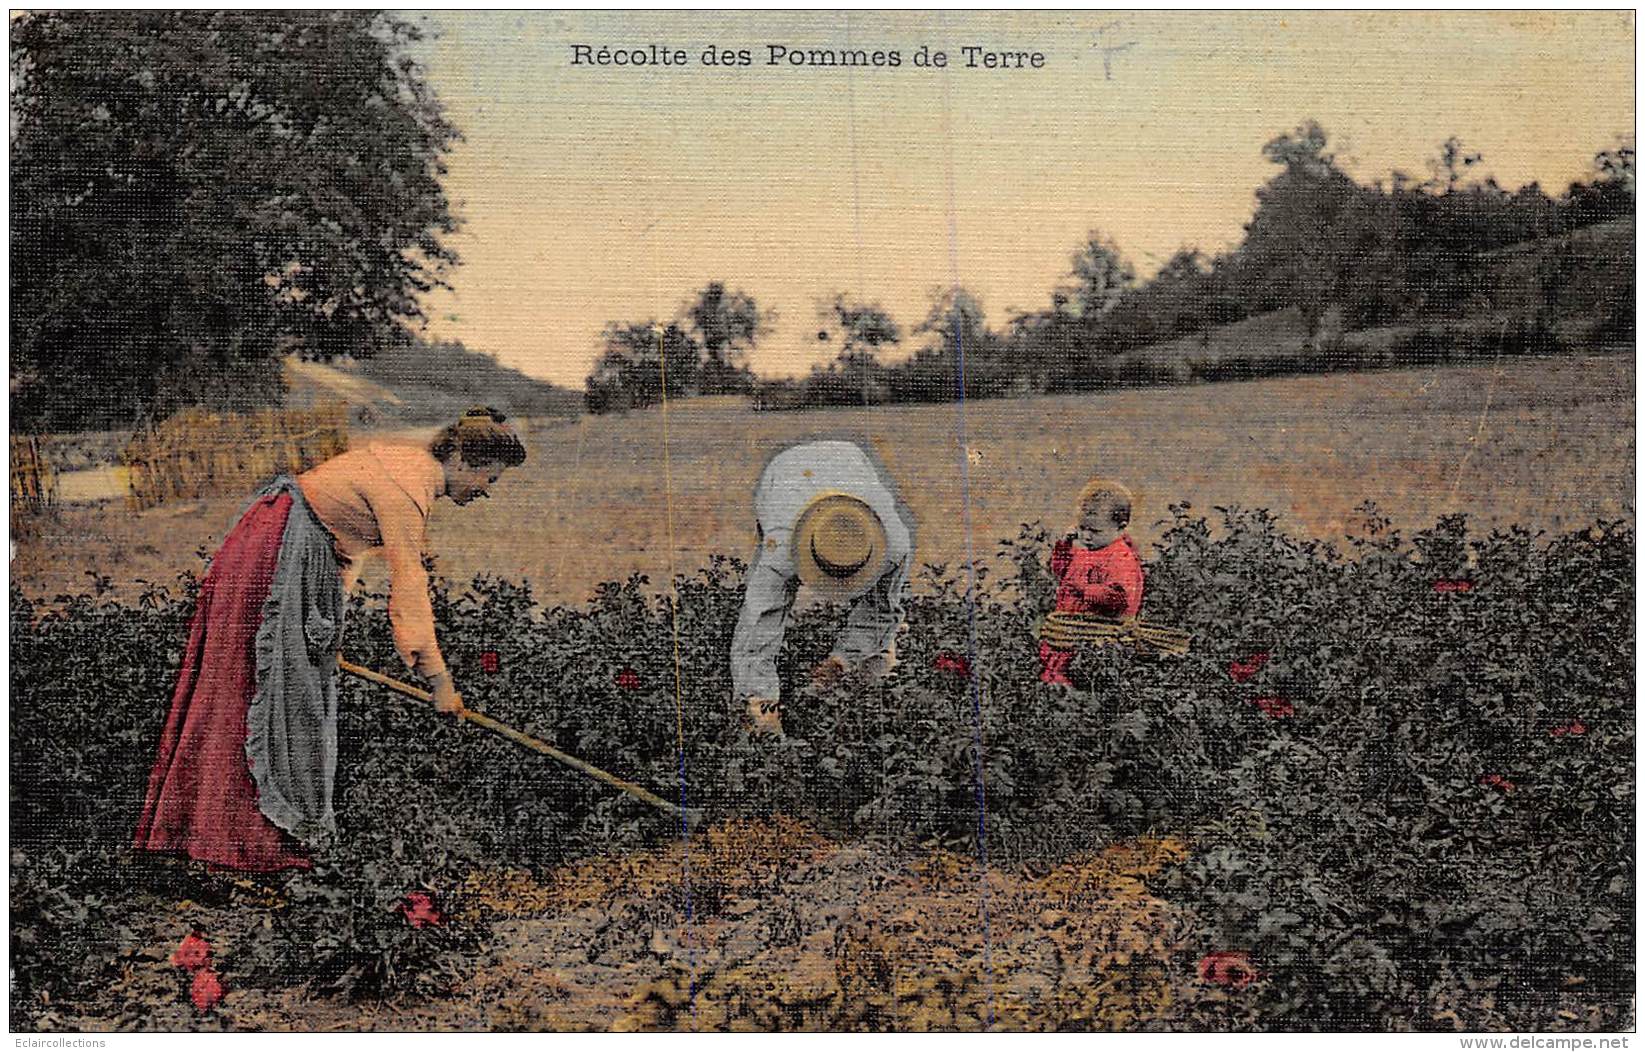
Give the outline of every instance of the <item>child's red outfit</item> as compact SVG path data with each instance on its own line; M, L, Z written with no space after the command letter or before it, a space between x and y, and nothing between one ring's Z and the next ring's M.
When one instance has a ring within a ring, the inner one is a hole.
M1142 564L1134 544L1128 535L1123 535L1100 550L1080 547L1067 540L1059 541L1052 550L1051 569L1058 582L1055 604L1056 612L1091 614L1115 619L1134 617L1140 612L1144 580ZM1039 653L1042 666L1041 682L1062 685L1072 685L1066 674L1074 651L1055 648L1041 641Z

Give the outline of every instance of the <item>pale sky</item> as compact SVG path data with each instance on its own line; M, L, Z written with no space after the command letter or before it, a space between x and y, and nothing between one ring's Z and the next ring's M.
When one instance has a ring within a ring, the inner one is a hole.
M607 320L669 319L695 288L714 278L743 289L779 316L751 362L762 375L800 373L839 347L817 341L816 304L839 292L881 303L907 328L925 316L932 288L959 281L980 295L992 326L1003 327L1011 310L1042 308L1087 230L1102 230L1145 275L1183 244L1216 253L1237 243L1254 207L1253 191L1274 172L1259 154L1263 142L1311 117L1323 123L1351 173L1366 181L1397 167L1422 177L1440 142L1453 133L1486 158L1481 170L1510 188L1535 180L1556 194L1634 126L1633 12L923 13L919 12L444 12L427 16L441 37L418 52L464 139L451 156L447 190L466 220L452 292L430 298L431 329L533 375L580 388ZM768 46L899 51L900 67L843 69L768 65ZM685 67L573 66L574 46L685 50ZM964 68L963 45L1045 55L1041 69ZM698 61L708 45L751 51L749 68L709 68ZM949 53L947 69L914 66L920 45Z

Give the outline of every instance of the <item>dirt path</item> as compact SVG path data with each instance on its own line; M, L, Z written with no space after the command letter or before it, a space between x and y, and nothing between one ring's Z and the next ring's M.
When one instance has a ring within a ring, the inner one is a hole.
M695 839L689 857L681 845L586 861L534 879L514 870L476 873L452 901L491 920L495 936L488 950L448 998L356 1005L295 990L231 990L213 1018L196 1018L177 992L177 974L159 945L128 966L95 1012L62 1017L64 1027L91 1030L120 1027L118 1006L135 998L156 1003L149 1025L256 1030L820 1030L1142 1029L1162 1024L1186 1002L1215 997L1182 966L1186 923L1179 911L1150 894L1144 882L1186 852L1176 840L1148 840L1111 847L1035 874L1010 868L980 872L972 860L942 852L901 853L875 843L834 844L792 821L727 823ZM242 906L236 924L258 923ZM204 918L171 922L180 931Z

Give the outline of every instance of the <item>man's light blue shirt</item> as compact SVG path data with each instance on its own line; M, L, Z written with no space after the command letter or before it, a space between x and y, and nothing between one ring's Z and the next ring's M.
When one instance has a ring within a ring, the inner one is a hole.
M847 441L817 441L794 446L779 453L768 463L755 489L754 506L760 542L748 572L744 603L732 644L732 675L736 697L778 698L779 687L776 662L799 582L791 550L792 535L801 514L816 497L842 493L860 499L876 513L887 534L882 569L859 594L851 597L852 607L832 653L851 667L888 649L903 619L913 559L913 531L911 518L897 500L892 482L860 447Z

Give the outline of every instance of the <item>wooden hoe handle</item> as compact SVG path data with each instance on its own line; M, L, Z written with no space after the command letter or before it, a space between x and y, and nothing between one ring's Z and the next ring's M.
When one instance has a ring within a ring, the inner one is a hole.
M684 809L652 793L643 787L618 777L558 749L544 741L471 709L463 709L459 718L534 752L544 755L623 792L655 808L685 819L688 826L694 826L700 818L700 812L695 809ZM341 671L387 688L404 696L427 703L435 701L431 693L338 657L338 666Z

